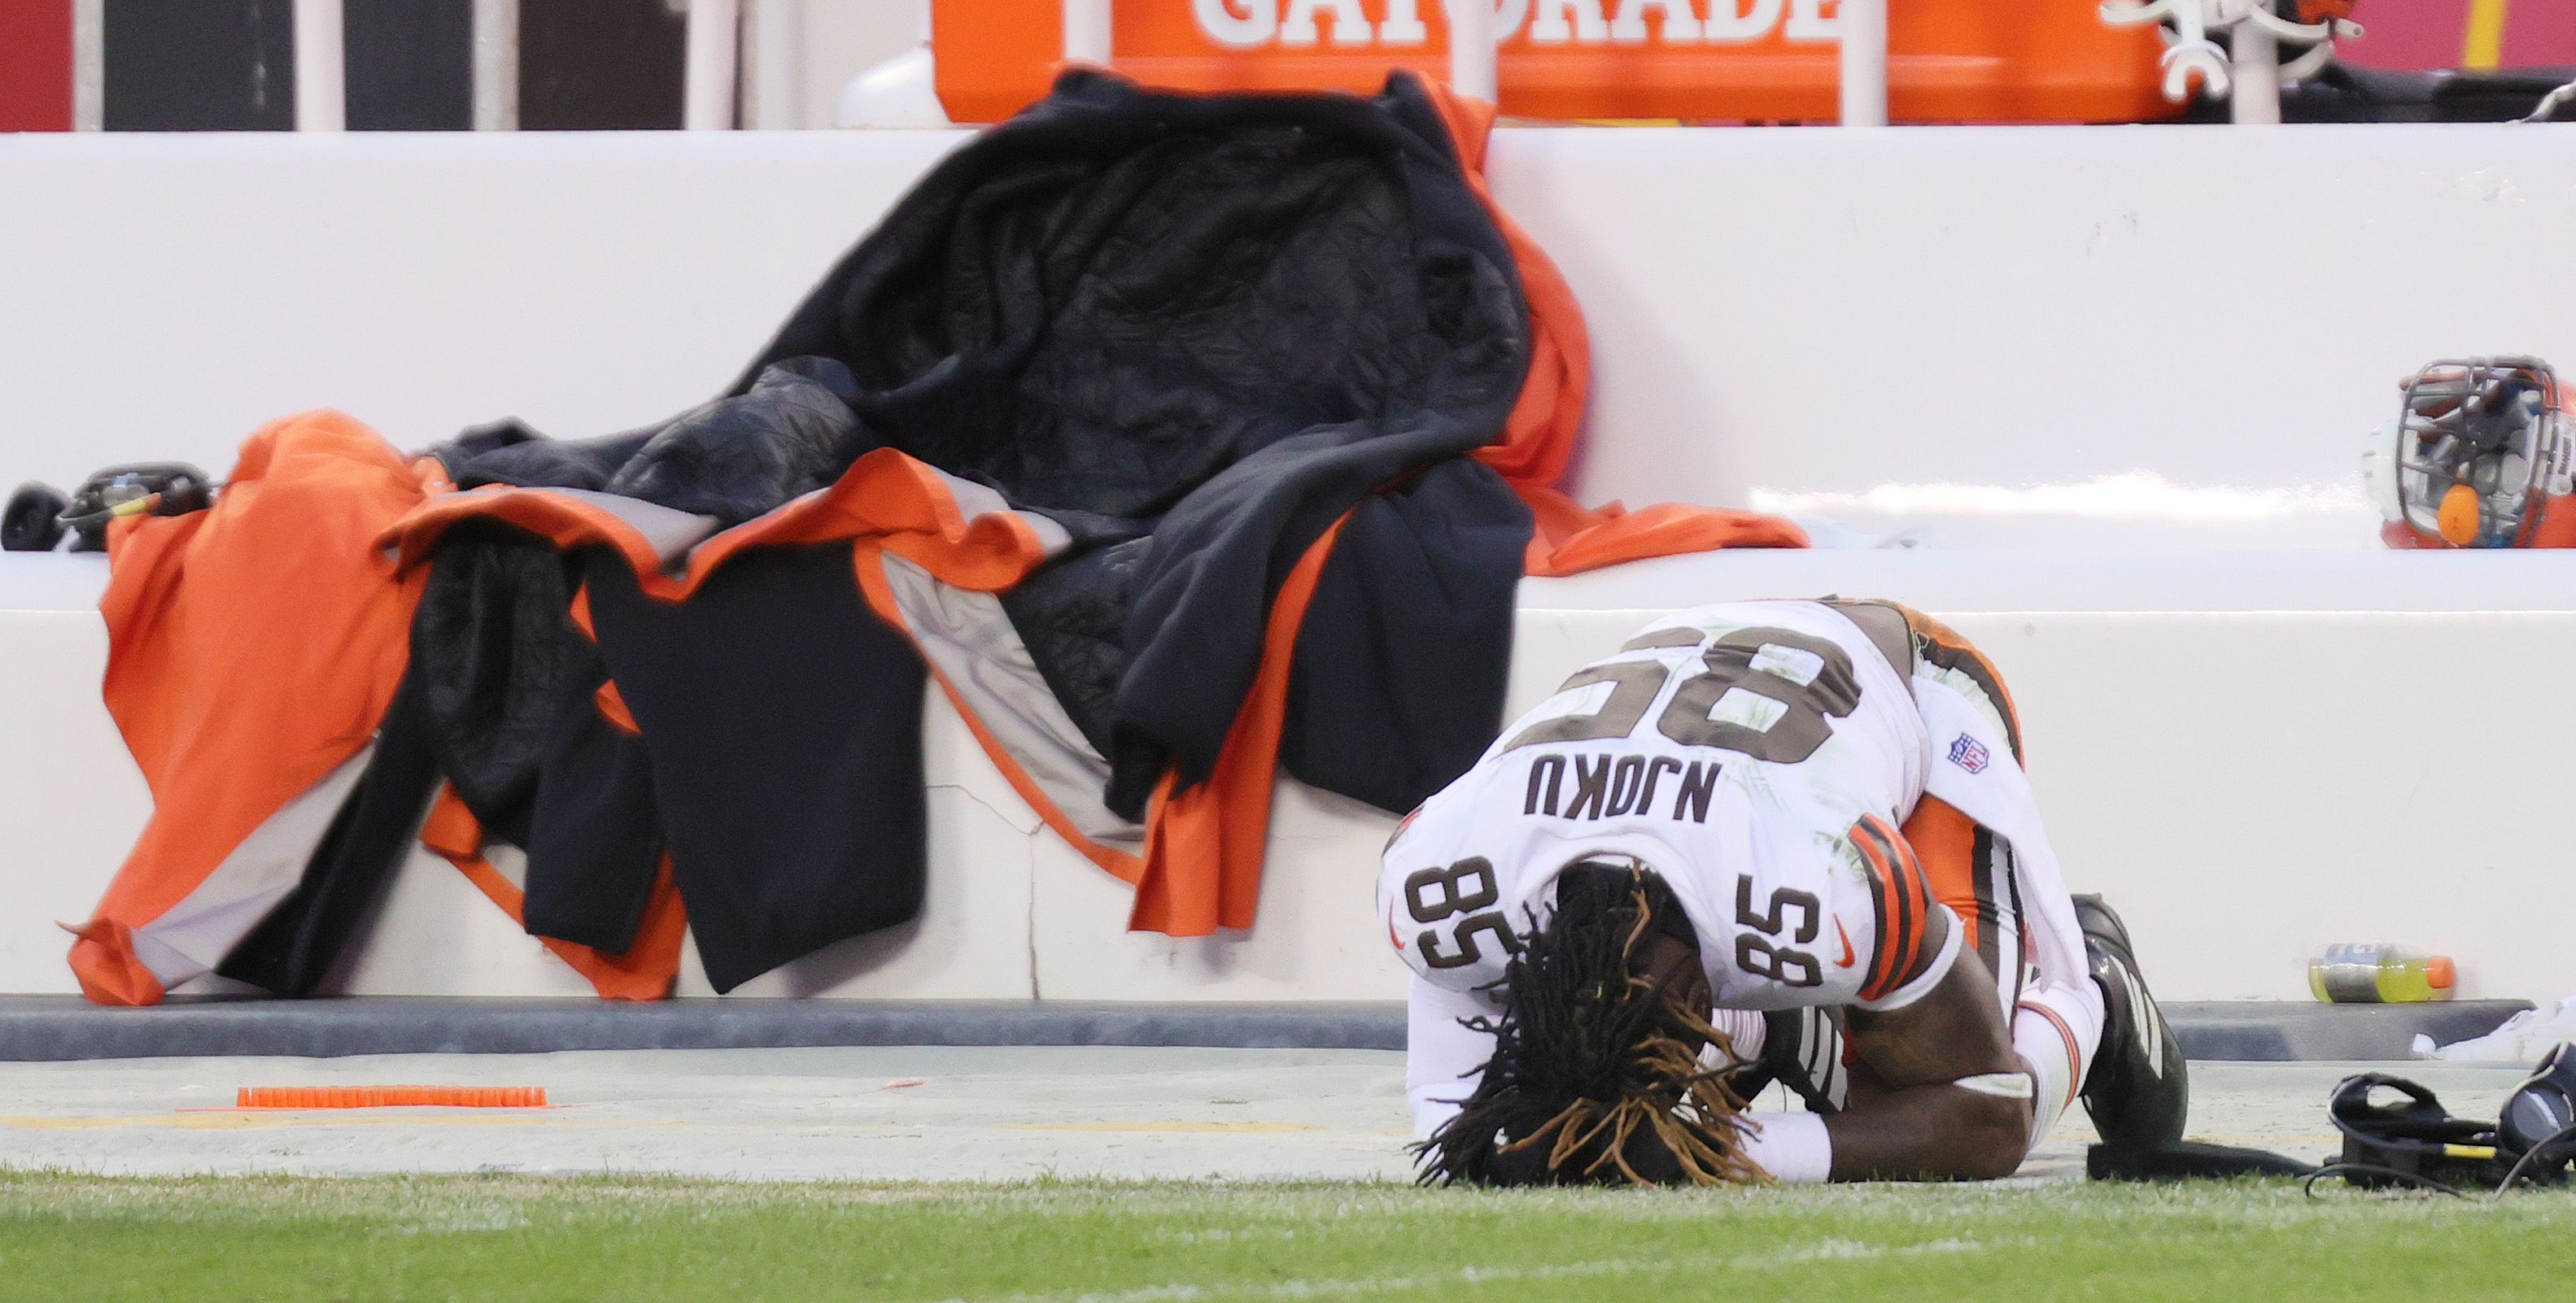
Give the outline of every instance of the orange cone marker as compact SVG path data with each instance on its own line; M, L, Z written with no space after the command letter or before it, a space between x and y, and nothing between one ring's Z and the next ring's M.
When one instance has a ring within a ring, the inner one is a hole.
M239 1087L235 1107L242 1109L290 1109L294 1110L396 1107L549 1108L543 1087L366 1086L346 1087Z

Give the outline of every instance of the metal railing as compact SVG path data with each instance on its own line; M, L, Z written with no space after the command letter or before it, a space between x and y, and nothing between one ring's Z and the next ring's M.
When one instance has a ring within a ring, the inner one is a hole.
M1888 0L1842 0L1840 7L1839 90L1840 124L1849 127L1887 126L1888 119Z

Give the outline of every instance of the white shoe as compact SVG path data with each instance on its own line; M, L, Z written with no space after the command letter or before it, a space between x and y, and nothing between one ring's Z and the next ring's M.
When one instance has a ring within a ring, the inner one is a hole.
M2534 1063L2552 1047L2563 1042L2576 1042L2576 996L2570 996L2552 1009L2532 1009L2518 1012L2495 1030L2483 1036L2437 1047L2428 1035L2417 1034L2410 1045L2417 1058L2451 1061L2524 1065Z

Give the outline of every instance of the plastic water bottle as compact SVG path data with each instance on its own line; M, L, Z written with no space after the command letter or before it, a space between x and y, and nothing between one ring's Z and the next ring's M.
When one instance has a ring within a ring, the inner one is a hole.
M2456 983L2456 967L2451 957L2411 952L2389 943L2346 943L2329 946L2322 957L2310 961L2308 971L2309 986L2317 1001L2334 1003L2408 1003L2450 1000Z

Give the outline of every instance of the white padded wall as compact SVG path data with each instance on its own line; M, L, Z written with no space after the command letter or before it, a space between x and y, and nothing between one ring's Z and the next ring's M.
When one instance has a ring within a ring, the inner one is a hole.
M2576 687L2545 671L2576 644L2576 598L2497 612L2351 609L2159 609L2151 591L2082 581L2083 556L2046 564L2004 555L1812 553L1721 556L1661 564L1645 586L1671 600L1641 603L1632 575L1525 585L1510 698L1522 710L1669 605L1763 595L1922 590L1940 598L1953 560L1974 565L1969 585L2015 587L2062 610L1926 601L1995 657L2026 718L2033 778L2072 886L2107 892L2129 917L2160 992L2172 999L2299 998L2303 958L2332 940L2390 939L2457 955L2465 994L2542 998L2576 988L2576 952L2561 944L2550 900L2565 871L2557 792L2576 765ZM1291 783L1280 792L1258 927L1252 934L1185 941L1122 932L1129 892L1054 838L1001 779L941 699L927 710L932 851L929 899L919 924L839 946L745 987L743 994L918 998L1245 1000L1393 998L1402 970L1380 945L1371 903L1376 856L1392 817ZM13 850L0 866L0 992L71 991L58 920L85 918L149 806L93 692L105 645L91 612L0 613L0 638L14 671L0 682L0 711L52 745L19 753L0 776L0 816ZM579 995L583 985L432 856L407 862L372 933L335 988L366 994ZM2529 581L2576 595L2576 556L2532 557ZM681 992L705 993L692 963ZM2359 555L2347 567L2402 559Z
M2394 414L2395 382L2437 357L2486 352L2534 352L2576 372L2576 261L2559 255L2576 223L2576 130L2449 125L2433 127L1935 129L1894 132L1530 130L1500 133L1488 164L1496 194L1562 266L1588 315L1599 384L1578 488L1587 499L1745 501L1759 490L1796 500L1926 483L2026 489L2145 470L2195 494L2141 487L1905 513L1822 507L1867 529L1933 519L1958 544L2375 547L2374 519L2357 489L2360 436Z
M77 989L64 960L72 939L55 924L85 920L150 812L151 798L98 693L108 640L94 606L106 573L102 559L86 557L9 557L0 591L0 721L6 721L0 753L0 992L69 992Z
M2576 990L2576 955L2547 896L2568 862L2563 793L2576 764L2576 688L2537 668L2563 661L2576 642L2576 609L2471 615L2376 612L1959 613L1952 623L1988 651L2008 678L2023 713L2031 776L2072 889L2103 891L2124 912L2159 991L2183 999L2304 998L2304 961L2336 941L2394 941L2459 958L2462 997L2552 998Z
M2394 557L2372 551L2352 455L2407 370L2442 353L2531 350L2574 368L2575 131L2377 127L2241 132L2140 128L1800 132L1504 130L1491 151L1497 192L1565 267L1590 320L1598 382L1579 486L1589 498L1799 501L1866 531L1928 520L1966 550L1740 555L1669 561L1525 587L1512 697L1525 705L1652 612L1717 598L1837 592L1908 599L1987 642L2029 715L2034 775L2074 882L2114 894L2168 998L2298 997L2300 958L2327 940L2388 938L2456 953L2467 993L2551 998L2576 987L2576 954L2553 934L2558 776L2576 769L2575 699L2553 671L2576 641L2576 556ZM706 136L0 137L0 473L67 481L109 461L181 456L220 470L253 425L302 407L336 404L411 447L503 414L573 437L666 417L723 386L824 267L962 134L867 132ZM1402 984L1371 929L1370 884L1387 817L1292 787L1282 793L1257 933L1188 943L1121 934L1127 892L1043 832L938 701L929 705L934 859L929 907L914 929L833 949L747 993L1149 999L1389 998ZM70 991L56 919L84 918L145 816L149 800L96 698L104 654L94 558L0 559L0 710L14 743L0 770L0 991ZM342 975L352 991L574 992L578 982L434 860L405 868L371 948ZM1872 488L1964 484L1941 511L1872 511ZM2162 478L2053 497L2022 492L2137 471Z
M750 360L805 291L936 159L966 139L962 132L779 133L0 134L0 359L0 473L65 483L113 461L184 458L220 475L254 426L292 411L337 406L409 449L427 446L472 424L515 415L558 437L601 435L665 418L714 396Z
M1577 481L1586 497L1742 503L1758 491L1876 529L1930 518L1957 544L2368 547L2372 535L2353 472L2360 434L2387 417L2398 378L2441 354L2526 350L2576 368L2576 264L2559 254L2576 220L2576 131L2454 125L2429 127L1919 129L1893 133L1503 129L1489 152L1495 192L1561 264L1584 305L1597 359L1593 433ZM61 481L111 461L177 455L220 470L250 427L288 410L337 405L412 447L506 414L563 436L606 433L671 415L725 385L819 273L964 133L871 131L837 133L0 137L0 357L0 471ZM2149 471L2185 492L2133 485L2054 499L1995 499L1891 513L1833 501L1885 485L2060 486Z

